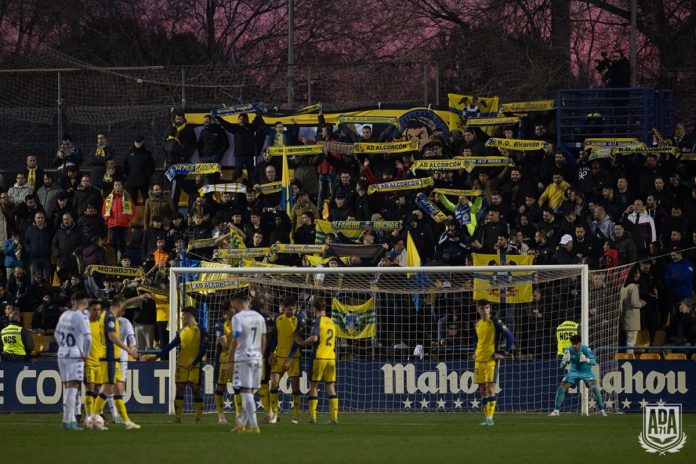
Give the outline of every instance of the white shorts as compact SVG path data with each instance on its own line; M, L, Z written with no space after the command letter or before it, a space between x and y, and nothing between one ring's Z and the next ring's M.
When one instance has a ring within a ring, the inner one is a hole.
M122 359L120 363L121 377L121 381L126 384L126 379L127 379L126 375L128 368L128 361L127 358L124 362Z
M233 388L246 388L258 390L260 388L262 373L262 360L253 360L235 361L234 367L233 384Z
M84 362L82 359L64 358L61 357L57 358L59 371L62 382L84 382Z

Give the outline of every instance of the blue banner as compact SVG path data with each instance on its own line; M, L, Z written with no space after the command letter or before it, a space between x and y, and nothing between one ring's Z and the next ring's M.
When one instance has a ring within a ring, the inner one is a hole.
M337 387L343 411L480 411L480 397L474 380L473 361L432 362L428 361L394 363L339 361ZM684 412L696 412L696 390L687 386L696 384L696 363L692 361L620 361L616 372L601 372L601 384L608 410L639 413L644 404L661 402L682 404ZM59 373L54 362L27 363L0 363L0 412L59 412L62 407L62 394ZM499 368L498 410L505 412L546 412L552 409L556 389L564 374L556 361L504 361ZM166 362L140 363L131 361L128 372L125 398L130 412L167 412L169 375ZM205 365L202 374L202 390L205 396L205 404L212 406L216 377L213 365ZM564 411L579 411L579 394L571 392L566 398ZM304 361L300 388L305 395L309 387L309 361ZM286 376L281 382L281 400L289 401L292 392ZM232 393L230 384L227 393Z

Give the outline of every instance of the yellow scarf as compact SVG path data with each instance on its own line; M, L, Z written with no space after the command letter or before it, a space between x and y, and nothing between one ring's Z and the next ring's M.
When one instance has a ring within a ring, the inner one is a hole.
M29 168L28 171L27 182L28 184L32 189L35 188L36 178L36 168Z
M128 215L132 215L133 213L131 199L127 191L124 190L122 193L123 214ZM112 211L114 199L114 195L113 190L105 199L104 203L105 207L105 217L110 217Z
M95 153L95 156L99 157L103 157L102 158L106 156L105 149L105 147L101 146L97 146Z

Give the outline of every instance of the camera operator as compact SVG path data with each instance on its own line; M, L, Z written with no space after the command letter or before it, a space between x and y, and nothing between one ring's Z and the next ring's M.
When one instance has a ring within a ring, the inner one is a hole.
M603 80L608 88L627 88L631 86L630 79L631 70L629 62L620 50L616 50L611 53L609 62L604 66L604 60L600 61L596 69L603 75Z

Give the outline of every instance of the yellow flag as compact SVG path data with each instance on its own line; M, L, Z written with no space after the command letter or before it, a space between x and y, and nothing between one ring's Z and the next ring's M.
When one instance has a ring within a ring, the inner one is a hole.
M406 255L406 265L409 267L421 267L421 258L412 238L410 231L407 232Z
M474 281L474 300L483 299L495 303L526 303L532 301L532 281L533 277L530 272L480 272L475 274ZM511 255L483 254L473 253L473 266L504 265L533 265L533 257L525 255Z

